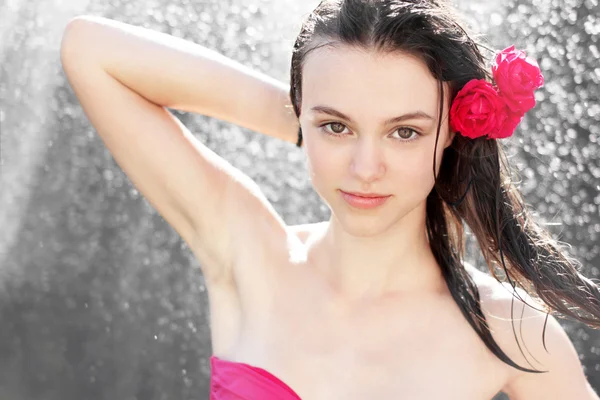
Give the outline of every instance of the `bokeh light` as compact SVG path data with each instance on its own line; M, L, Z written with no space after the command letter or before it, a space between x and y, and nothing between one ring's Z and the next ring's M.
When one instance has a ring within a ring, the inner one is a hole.
M0 184L0 355L0 399L204 399L208 397L208 358L211 353L206 288L196 260L176 233L139 193L112 158L89 123L66 80L58 59L62 31L70 18L82 14L100 15L178 36L204 45L288 83L291 50L302 19L319 1L271 0L192 0L168 1L114 0L110 1L10 0L0 4ZM506 144L520 187L536 216L564 243L567 251L582 262L584 275L600 279L600 8L597 0L526 0L499 2L461 0L456 3L476 30L486 34L493 48L500 49L514 44L539 61L547 82L536 94L538 103ZM215 119L173 111L209 147L254 179L288 224L316 222L328 217L328 210L311 187L302 150L260 134ZM593 388L600 392L600 333L574 321L560 320L574 343ZM479 251L471 239L470 250L473 264L482 265Z

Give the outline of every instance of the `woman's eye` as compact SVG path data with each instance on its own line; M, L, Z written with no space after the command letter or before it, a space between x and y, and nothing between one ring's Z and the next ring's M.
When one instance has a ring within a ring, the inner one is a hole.
M345 125L335 122L331 122L333 123L327 123L320 126L323 128L330 126L330 130L325 129L325 132L329 134L337 135L341 135L344 131Z
M394 130L392 134L397 134L400 139L398 141L407 142L412 141L417 139L421 135L415 130L411 128L405 127L401 127ZM320 125L320 128L327 134L333 136L343 136L346 128L344 124L337 122L333 122Z
M398 132L398 136L405 141L409 141L414 140L421 135L415 130L410 128L404 127L402 128L398 128L394 133Z

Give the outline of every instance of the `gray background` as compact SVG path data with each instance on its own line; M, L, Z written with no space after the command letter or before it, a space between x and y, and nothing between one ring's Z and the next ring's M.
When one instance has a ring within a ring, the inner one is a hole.
M200 43L288 83L291 49L302 18L316 5L316 1L272 0L149 1L133 0L96 1L74 0L0 0L0 227L0 400L140 399L208 399L209 357L211 350L207 320L207 297L201 273L187 246L135 189L111 157L85 117L62 72L58 52L62 32L69 18L82 13L100 15L166 32ZM537 93L538 105L528 115L508 144L512 163L521 178L521 188L528 202L550 229L584 265L583 272L590 278L600 278L600 83L600 14L597 0L527 0L498 3L464 0L458 4L498 50L514 43L540 62L547 84ZM302 151L287 143L204 116L175 113L203 142L255 180L288 224L315 222L328 218L328 211L310 185ZM574 343L593 387L600 392L600 333L573 321L560 320ZM470 259L481 266L481 256L471 241Z

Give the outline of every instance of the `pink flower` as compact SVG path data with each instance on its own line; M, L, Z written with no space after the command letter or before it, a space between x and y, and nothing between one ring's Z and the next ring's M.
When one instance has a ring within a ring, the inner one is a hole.
M501 139L509 137L513 134L516 128L523 118L524 114L518 113L513 113L506 107L504 112L500 113L498 117L498 126L497 130L489 134L489 139Z
M473 139L490 134L490 138L511 136L509 130L515 121L515 119L509 116L507 107L504 101L493 86L484 79L472 79L459 91L452 104L450 112L450 120L451 128L462 135ZM516 127L517 121L513 128Z
M511 136L527 111L536 105L534 90L544 85L544 78L536 61L527 57L523 51L515 50L514 45L501 51L497 56L492 68L495 86L483 79L472 79L458 93L452 105L450 112L450 123L453 130L469 138L476 138L487 135L487 139L501 139Z
M544 84L544 78L537 62L526 56L525 52L521 50L515 50L515 46L513 45L499 52L496 58L495 62L492 66L492 73L500 94L505 100L510 110L518 115L523 114L535 106L536 102L534 94L534 90L540 87Z

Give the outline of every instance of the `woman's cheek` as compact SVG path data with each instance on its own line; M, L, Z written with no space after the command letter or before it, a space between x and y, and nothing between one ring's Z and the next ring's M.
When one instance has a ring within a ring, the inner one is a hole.
M429 194L435 183L433 172L433 154L430 152L424 152L411 164L411 168L407 175L410 177L412 185L417 193L414 193L420 197L425 197Z
M307 146L307 151L308 167L311 179L313 183L317 188L320 187L323 182L327 182L330 178L329 176L335 168L335 160L331 157L327 157L327 152L325 148L327 146L320 146L316 143L311 141Z

